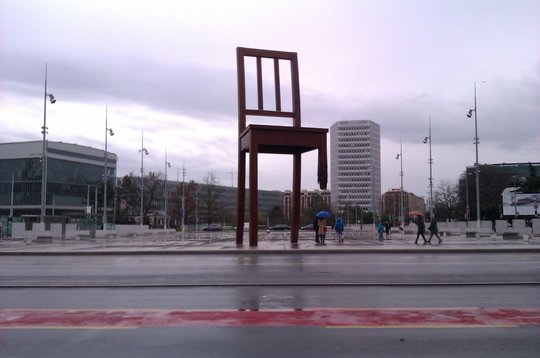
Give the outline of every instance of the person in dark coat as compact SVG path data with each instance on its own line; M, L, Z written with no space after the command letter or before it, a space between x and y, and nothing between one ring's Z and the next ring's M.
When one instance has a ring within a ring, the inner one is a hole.
M428 242L425 237L424 235L425 229L425 224L422 216L418 216L417 220L416 221L417 229L417 236L415 242L415 244L418 244L418 240L420 236L421 235L424 241L424 244L428 244Z
M320 244L319 235L318 218L315 218L313 222L313 228L315 232L315 241L318 245L319 242Z
M442 240L439 236L438 231L437 221L435 217L433 217L430 223L428 230L430 230L430 236L428 240L428 244L431 244L431 240L434 235L437 237L439 245L441 242L442 244Z
M388 237L390 234L390 225L387 220L384 225L385 227L386 236Z

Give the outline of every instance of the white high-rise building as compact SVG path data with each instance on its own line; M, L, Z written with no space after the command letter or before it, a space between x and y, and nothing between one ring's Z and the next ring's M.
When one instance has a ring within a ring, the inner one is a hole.
M343 120L333 124L330 129L330 175L331 203L334 211L343 211L355 209L378 213L380 209L381 183L380 127L378 124L370 120Z

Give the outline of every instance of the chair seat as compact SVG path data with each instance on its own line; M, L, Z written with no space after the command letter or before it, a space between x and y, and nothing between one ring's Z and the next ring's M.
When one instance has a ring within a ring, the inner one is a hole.
M300 154L324 147L326 150L326 138L328 129L324 128L298 127L261 125L249 125L240 135L240 150L246 152L250 151L251 146L257 145L257 153L287 154Z

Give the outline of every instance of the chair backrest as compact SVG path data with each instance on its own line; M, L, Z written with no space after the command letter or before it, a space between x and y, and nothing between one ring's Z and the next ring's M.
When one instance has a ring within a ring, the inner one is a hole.
M246 116L282 117L293 118L293 127L301 127L300 98L298 64L297 53L293 52L288 52L256 49L237 47L237 54L238 107L239 119L239 133L242 133L246 127ZM273 60L275 107L274 109L265 109L264 105L263 86L263 78L262 59L269 59ZM245 57L252 57L256 58L256 76L257 108L247 108L246 97L246 84L245 61ZM282 111L282 97L280 71L280 61L290 61L291 97L292 111Z

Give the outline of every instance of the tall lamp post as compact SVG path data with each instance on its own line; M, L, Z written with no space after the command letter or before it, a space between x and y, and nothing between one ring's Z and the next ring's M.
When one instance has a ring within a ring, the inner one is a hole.
M514 203L514 219L517 219L518 214L517 207L517 196L516 192L517 192L516 182L517 176L515 175L512 176L513 180L513 192L512 199Z
M103 207L103 230L107 230L107 187L108 182L107 159L107 149L108 135L112 136L115 134L111 128L108 128L108 108L106 107L105 130L105 141L104 164L104 175L103 173L104 181Z
M46 113L47 99L53 104L57 101L52 93L47 93L47 62L46 64L45 72L44 101L44 113L42 131L43 136L42 145L42 172L41 195L41 201L40 222L44 227L46 211L46 202L47 180L47 145L46 136L47 132L46 119Z
M376 220L375 213L376 209L375 202L375 196L374 191L375 181L374 164L372 160L371 165L371 196L371 206L372 212L371 239L376 239L376 231L377 233L375 218ZM349 210L349 203L347 203L347 213Z
M480 193L479 174L480 170L479 169L478 148L479 142L478 132L477 117L477 107L476 84L476 80L474 83L474 108L469 110L467 114L467 118L471 118L474 111L475 129L475 135L474 142L476 150L475 174L476 178L476 193L477 225L477 229L480 229ZM477 233L478 238L479 233Z
M401 180L400 193L400 226L403 230L404 226L404 210L403 189L403 165L402 144L402 140L400 137L400 153L396 155L396 159L400 159L400 176Z
M139 151L141 154L141 172L140 193L140 226L143 226L143 210L144 188L144 155L148 155L149 154L148 150L144 147L144 132L142 132L141 141L141 148Z
M182 187L182 207L181 211L182 229L182 239L185 240L185 177L186 171L185 166L185 162L183 162L183 166L182 170L183 174Z
M429 144L429 158L428 160L430 172L429 180L430 198L430 221L433 220L433 187L432 166L433 162L431 146L432 142L431 129L431 119L429 119L429 134L428 136L424 138L423 143L425 144Z
M165 200L164 219L164 228L167 229L168 216L167 215L168 199L167 180L167 169L171 167L171 163L167 161L167 148L165 151L165 179L164 192Z
M12 173L11 182L11 187L10 204L10 218L13 218L14 210L13 211L14 199L14 176Z
M469 203L468 184L468 174L466 170L465 177L465 196L466 200L465 211L465 216L466 226L468 229L469 221Z

